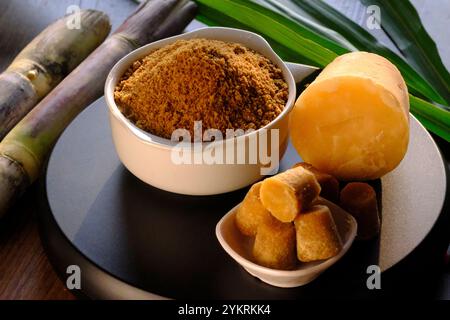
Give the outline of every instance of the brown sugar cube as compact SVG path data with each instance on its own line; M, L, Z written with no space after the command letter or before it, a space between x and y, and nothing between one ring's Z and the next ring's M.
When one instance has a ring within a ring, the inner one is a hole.
M300 261L305 262L309 262L319 260L328 259L338 254L342 249L342 242L330 210L327 206L317 205L312 207L307 211L298 215L294 222L296 231L297 243L297 256Z
M308 170L314 174L321 188L320 196L334 203L338 203L339 197L339 181L333 176L329 174L322 172L314 167L308 163L302 162L294 165L293 168L295 168L300 166Z
M272 217L269 219L265 220L259 225L255 239L253 250L253 254L255 262L263 266L275 269L287 270L292 269L296 266L297 263L295 247L295 230L292 223L283 223Z
M353 216L356 220L358 225L357 238L361 240L368 240L378 235L380 228L380 217L379 217L376 193L372 187L368 183L353 182L344 187L340 195L340 206Z
M249 236L255 236L257 229L258 225L265 219L270 218L270 213L262 204L260 200L260 190L262 182L258 182L251 187L244 199L237 210L235 218L235 222L237 227L242 234Z
M286 171L263 181L260 192L261 201L265 208L269 210L273 216L282 222L292 222L299 213L310 205L318 196L320 192L320 186L315 177L311 172L301 167L297 167Z

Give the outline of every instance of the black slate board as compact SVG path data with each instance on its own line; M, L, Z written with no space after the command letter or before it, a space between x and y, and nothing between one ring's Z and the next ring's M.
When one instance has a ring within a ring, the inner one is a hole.
M104 100L100 99L80 115L69 127L58 142L50 159L44 184L47 190L42 212L43 238L52 261L62 277L66 278L65 269L71 264L79 265L82 270L82 292L92 298L157 298L228 299L283 299L341 297L361 297L378 294L366 288L366 266L378 263L379 245L378 240L361 243L356 242L343 259L313 282L303 287L288 289L272 287L251 276L227 255L220 246L215 236L215 225L225 213L241 201L247 189L221 195L198 197L173 194L152 187L135 178L120 162L115 152L110 133L107 110ZM295 152L290 146L280 166L282 171L300 160Z

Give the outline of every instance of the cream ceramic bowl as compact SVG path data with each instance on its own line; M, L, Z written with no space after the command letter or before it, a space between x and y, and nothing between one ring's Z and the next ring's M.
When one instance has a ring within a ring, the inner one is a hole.
M204 153L219 152L226 154L241 152L248 158L249 154L248 150L249 140L265 130L279 129L279 160L284 155L288 141L288 116L295 103L296 91L296 83L314 72L317 68L301 65L284 63L261 36L242 30L226 28L206 28L155 42L137 49L120 60L112 69L105 84L105 97L110 113L110 122L114 144L120 160L130 172L143 181L157 188L172 192L189 195L208 195L224 193L240 189L253 183L262 177L261 168L265 166L261 161L251 164L239 164L235 162L228 164L211 164L201 161L180 164L173 161L173 153L177 143L145 132L129 121L120 111L114 101L114 88L123 74L133 62L147 55L153 51L181 39L205 38L239 43L258 52L268 58L281 69L289 88L288 100L282 113L262 130L258 130L233 139L233 143L226 143L227 140L203 143L203 150L190 149L188 156L192 159L204 159ZM269 134L266 144L269 151L272 144Z
M286 288L302 286L307 284L314 280L327 269L337 262L348 251L352 244L357 233L357 224L355 219L348 213L336 205L322 198L316 203L325 205L329 207L331 211L339 233L343 243L343 247L340 253L330 259L305 263L300 263L296 269L292 270L277 270L258 265L252 261L252 238L243 236L237 228L235 222L235 216L238 206L235 207L220 220L216 227L216 235L220 243L226 252L250 274L271 285Z

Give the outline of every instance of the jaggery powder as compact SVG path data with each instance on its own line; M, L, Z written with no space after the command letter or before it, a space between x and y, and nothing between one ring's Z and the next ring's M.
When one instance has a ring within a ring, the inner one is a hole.
M193 39L191 40L181 40L157 50L133 64L125 73L115 90L115 100L124 115L142 129L158 136L170 139L173 131L180 128L188 129L194 138L194 121L202 121L202 129L218 129L225 135L227 129L258 129L268 124L282 112L288 97L288 87L279 68L268 59L257 53L239 44L205 39Z

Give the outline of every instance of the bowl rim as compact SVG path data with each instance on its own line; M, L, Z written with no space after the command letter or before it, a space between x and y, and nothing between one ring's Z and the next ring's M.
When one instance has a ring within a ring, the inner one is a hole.
M209 148L217 146L222 146L227 140L240 140L257 135L269 130L275 125L288 116L295 104L296 92L296 84L291 71L285 63L262 36L252 32L235 28L217 27L205 27L193 31L156 41L138 48L132 51L118 61L110 71L106 80L104 88L104 95L111 115L135 137L143 143L152 145L159 148L172 150L176 146L184 145L190 147L196 143L179 142L157 136L141 129L129 120L125 116L119 109L114 98L114 90L117 83L125 70L135 61L147 55L152 51L163 47L181 39L205 38L210 39L216 39L211 33L227 33L237 37L239 35L249 38L253 38L260 42L262 47L266 49L270 53L271 57L261 53L260 54L267 58L282 70L284 78L288 86L288 99L281 113L269 123L262 127L240 135L215 141L197 143ZM247 47L249 45L240 40L235 41ZM190 149L194 152L198 152L193 148Z
M251 261L241 255L231 247L222 235L221 227L226 220L232 218L231 216L236 214L236 211L240 204L240 203L234 207L220 219L216 226L216 236L220 244L227 253L239 264L246 269L255 270L261 274L277 277L295 277L304 276L313 273L318 273L327 269L342 258L345 255L352 245L356 237L357 229L357 224L355 218L349 214L348 214L351 221L352 229L351 227L348 240L344 243L341 251L335 256L325 260L321 260L315 265L304 269L284 270L274 269L262 266ZM321 201L329 202L322 198L321 197Z

